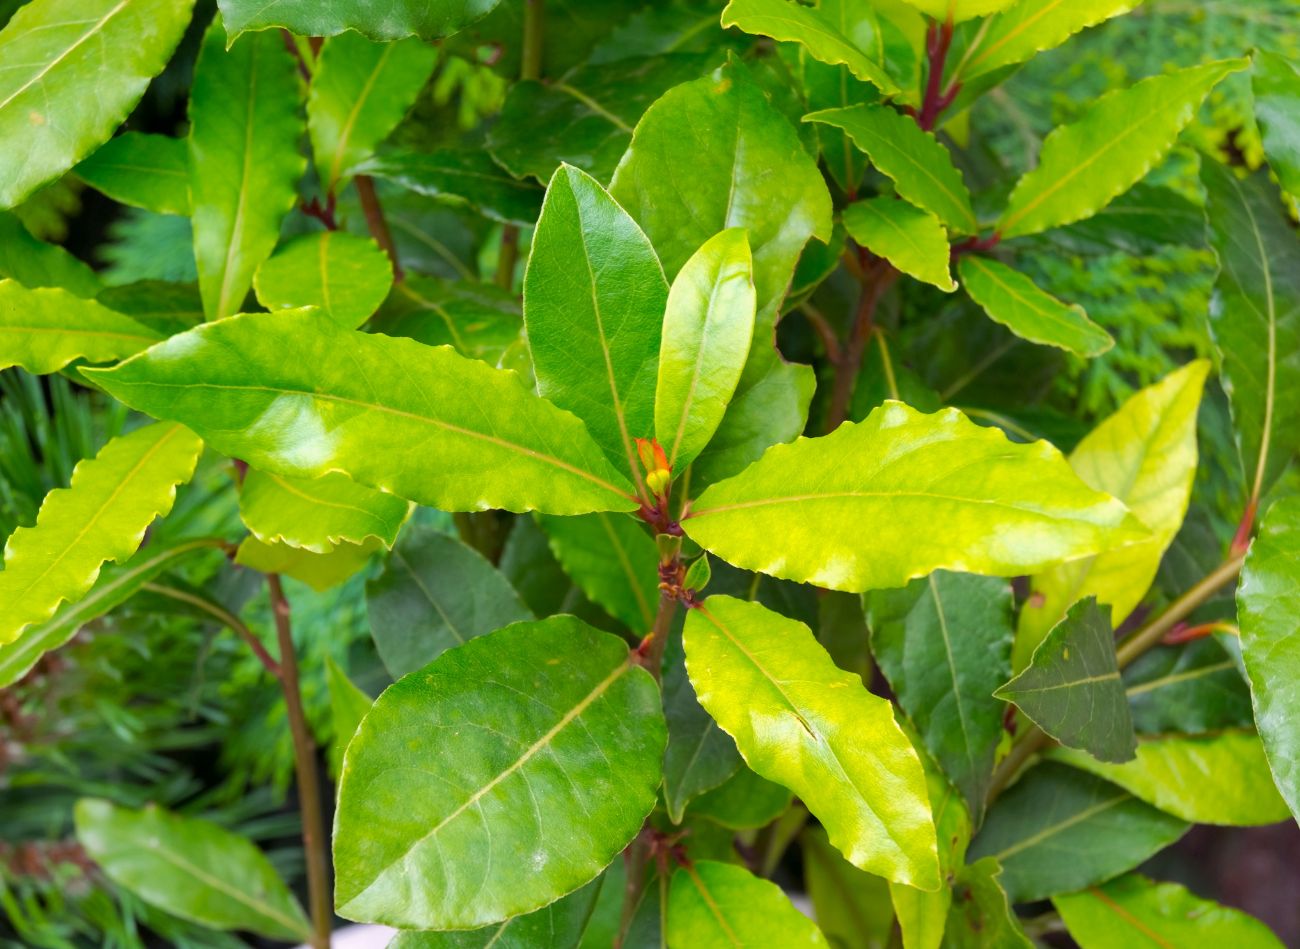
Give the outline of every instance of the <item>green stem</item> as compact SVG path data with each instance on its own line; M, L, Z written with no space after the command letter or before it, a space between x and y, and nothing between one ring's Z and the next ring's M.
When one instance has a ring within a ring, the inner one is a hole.
M266 574L280 651L281 682L291 730L308 878L309 903L313 935L311 942L312 949L329 949L333 917L329 888L329 864L319 776L316 758L317 747L309 729L302 703L297 663L290 623L290 607L277 574Z

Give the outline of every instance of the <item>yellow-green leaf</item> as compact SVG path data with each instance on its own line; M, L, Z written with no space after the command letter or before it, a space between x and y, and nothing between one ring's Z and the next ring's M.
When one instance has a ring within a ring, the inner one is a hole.
M1018 336L1033 342L1057 347L1084 357L1098 356L1112 348L1115 342L1108 332L1090 320L1081 306L1066 304L1042 290L1027 276L992 259L968 255L959 262L959 275L968 294L996 322L1005 326Z
M189 215L191 211L189 166L187 145L184 139L130 131L118 135L76 166L75 174L92 187L118 202L164 214Z
M1059 46L1079 31L1130 11L1140 4L1143 0L1017 0L1008 9L993 16L983 28L958 69L958 78L964 82L1007 66L1027 61L1039 52Z
M271 310L315 305L326 316L348 329L359 327L380 307L393 285L393 269L389 259L373 240L341 232L326 231L295 239L282 247L259 267L254 277L254 286L259 303Z
M322 554L345 542L360 544L372 537L391 547L411 507L406 500L359 484L337 472L313 479L291 478L250 468L243 481L240 491L240 514L245 524L258 539L268 544L282 543Z
M775 884L755 876L743 867L714 861L699 861L681 867L673 874L668 904L666 937L668 949L735 949L779 946L783 949L829 949L830 945L816 925L796 909L787 896Z
M869 251L887 260L901 272L948 292L956 289L950 270L950 247L945 229L939 219L929 212L892 196L880 196L851 204L843 213L843 223L850 236Z
M0 369L17 366L35 374L46 374L58 371L78 358L97 363L108 362L134 354L163 339L156 331L101 304L55 287L30 289L14 280L0 280Z

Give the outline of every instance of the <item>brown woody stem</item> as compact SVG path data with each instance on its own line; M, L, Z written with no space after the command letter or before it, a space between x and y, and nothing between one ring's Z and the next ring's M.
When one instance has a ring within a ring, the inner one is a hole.
M354 181L369 231L379 245L389 257L392 264L395 279L398 283L403 279L404 273L400 264L396 247L371 177L366 175L356 175Z

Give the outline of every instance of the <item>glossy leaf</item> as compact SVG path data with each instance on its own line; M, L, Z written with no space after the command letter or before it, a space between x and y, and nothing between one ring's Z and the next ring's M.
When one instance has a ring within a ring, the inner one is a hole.
M1033 949L1034 945L1025 934L1008 902L1007 896L999 883L1001 868L995 858L986 857L958 870L953 886L953 897L945 930L944 946L953 949Z
M866 597L872 651L903 709L915 724L929 750L963 794L973 813L981 813L1000 738L1005 706L992 695L1010 674L1010 651L1012 636L1012 601L1010 584L998 579L938 571L900 591L877 592Z
M542 193L533 183L516 180L494 162L487 153L479 149L449 147L427 152L400 150L385 152L356 166L352 171L388 180L408 190L451 206L468 208L492 220L523 226L533 226L540 211Z
M835 109L812 113L805 120L839 128L849 135L855 145L869 156L873 165L892 180L899 194L909 202L934 214L956 234L974 234L979 227L963 177L954 165L950 154L933 134L922 130L912 118L884 105L868 104L845 109Z
M1287 192L1293 197L1300 194L1300 73L1293 64L1283 57L1265 50L1256 50L1253 56L1252 77L1256 119L1260 129L1263 147L1271 168Z
M755 830L766 827L789 811L794 796L788 788L761 777L742 763L723 783L701 795L692 802L686 813L688 823L692 818L703 817L731 831Z
M34 527L20 527L11 534L5 546L4 570L0 572L0 646L15 642L30 625L49 619L62 601L76 601L92 587L105 561L125 562L138 548L146 530L156 517L170 512L178 485L190 480L203 443L179 425L157 424L111 440L94 458L80 462L74 469L70 486L46 495Z
M84 298L94 298L102 289L99 279L91 268L60 246L35 239L16 214L0 211L0 276L10 278L30 288L57 287Z
M1080 748L1102 761L1121 762L1134 758L1135 739L1125 691L1117 665L1113 630L1106 611L1092 596L1075 605L1036 648L1026 669L996 692L996 696L1014 704L1048 734L1066 746Z
M960 793L940 773L928 755L922 755L938 835L941 884L938 890L930 892L890 882L890 894L903 943L903 949L941 949L953 896L951 882L965 863L965 855L972 832L971 818Z
M697 457L713 437L739 382L752 339L756 304L752 259L746 233L740 229L731 229L712 237L684 266L671 286L664 317L655 402L655 435L667 454L672 471L681 472Z
M838 669L807 627L757 604L715 595L688 615L684 634L688 671L701 704L734 740L747 763L758 774L792 789L826 828L833 844L858 868L931 890L939 883L934 827L920 763L909 741L895 723L888 703L868 692L857 677Z
M949 17L958 23L977 17L989 16L1016 4L1019 0L906 0L907 4L914 7L933 19L941 21Z
M333 473L314 479L288 478L250 468L240 488L240 514L244 523L259 540L269 544L282 543L324 554L343 542L359 544L372 537L389 547L396 540L398 530L407 517L410 505L404 499L360 485L341 474Z
M195 73L189 108L189 150L195 255L204 307L210 320L240 312L258 266L270 255L278 239L282 220L297 200L296 185L306 167L297 147L302 134L295 62L278 33L268 33L247 37L227 50L226 32L218 18L205 34Z
M1193 823L1232 826L1253 826L1276 823L1288 819L1288 808L1272 784L1262 742L1253 731L1228 731L1213 736L1189 737L1176 735L1143 740L1137 744L1136 759L1124 764L1105 764L1071 749L1056 749L1051 753L1055 758L1101 776L1161 810Z
M950 248L945 230L939 219L927 211L891 196L880 196L851 204L843 213L844 226L855 242L888 261L899 271L948 292L957 289L949 268Z
M1081 306L1066 304L1042 290L1027 276L990 258L966 255L959 262L959 273L963 286L974 301L996 322L1006 327L1018 336L1029 341L1062 349L1083 357L1096 357L1114 347L1114 341L1108 332L1090 320Z
M829 842L823 829L816 827L805 830L799 837L806 886L817 924L834 946L846 949L883 949L887 945L894 915L887 881L852 867Z
M1300 630L1295 618L1300 614L1300 501L1289 499L1277 502L1266 515L1261 530L1248 555L1237 595L1243 661L1251 687L1255 719L1266 750L1275 783L1293 812L1300 820L1300 734L1294 726L1300 711Z
M1214 161L1203 161L1201 178L1208 194L1207 215L1211 240L1221 268L1210 310L1210 331L1219 354L1221 378L1230 399L1235 433L1252 499L1260 500L1300 449L1300 400L1287 396L1300 388L1300 247L1276 191L1262 171L1244 180Z
M594 878L635 835L655 802L665 738L658 688L645 670L630 662L626 644L569 616L516 624L453 650L384 691L362 724L345 757L334 835L337 910L345 917L417 928L475 928L538 909ZM411 734L456 734L454 741L410 742Z
M807 108L814 111L845 108L878 98L878 92L870 85L854 78L844 66L830 66L820 62L804 52L800 55L799 73ZM847 195L856 195L870 162L841 129L825 126L816 130L825 166L841 190ZM840 4L842 10L847 7L873 17L873 10L853 0Z
M84 798L76 803L75 818L77 839L102 872L116 884L151 905L172 914L217 930L244 930L281 940L309 939L312 932L300 905L265 856L249 841L209 821L176 815L152 805L138 811L120 807L105 800Z
M481 554L452 537L427 528L415 527L406 531L387 559L383 573L366 584L366 602L372 636L383 664L395 679L421 668L448 650L512 623L534 618L504 576Z
M514 917L501 923L466 932L435 932L401 931L388 945L388 949L577 949L582 938L598 896L608 884L603 877L532 913Z
M315 305L325 315L347 329L356 328L366 321L382 304L393 284L393 270L389 258L372 240L341 232L326 231L300 237L286 244L260 266L253 279L258 301L269 310Z
M687 806L704 794L718 788L734 776L743 764L734 742L700 705L686 671L681 640L674 637L667 645L663 675L663 701L668 731L668 741L664 762L663 796L669 819L680 825Z
M1097 100L1076 122L1056 129L1043 143L1038 166L1019 180L996 230L1006 238L1032 234L1088 218L1136 183L1165 156L1212 88L1228 75L1245 67L1244 60L1223 60L1149 78Z
M799 43L811 56L828 65L846 65L858 79L870 82L886 94L899 91L883 65L883 51L880 47L879 26L873 22L874 18L858 18L851 33L845 30L847 23L837 21L818 8L807 7L791 0L730 0L722 15L722 27L735 26L748 33L769 36L776 40Z
M409 272L396 288L371 326L376 330L391 336L405 336L431 346L450 345L463 355L498 365L507 349L519 343L523 325L518 298L494 285L447 281Z
M30 289L14 280L0 280L0 369L17 366L36 375L57 372L78 358L101 364L134 354L160 340L162 336L146 326L101 304L54 287Z
M75 167L76 175L92 187L116 201L128 205L166 214L187 215L191 212L188 148L185 139L135 132L125 132L112 139Z
M1129 12L1143 0L1019 0L991 18L962 62L958 72L962 80L966 81L1033 58L1037 53L1059 46L1081 30Z
M1250 726L1253 722L1250 692L1238 661L1213 636L1176 647L1158 647L1143 654L1123 671L1134 725L1140 734L1161 734L1170 732L1201 734L1226 728Z
M634 506L629 485L608 463L579 421L525 390L515 374L493 369L445 348L426 347L413 341L346 331L311 310L245 315L209 324L162 343L109 371L93 371L95 382L135 408L190 424L218 450L270 473L308 479L337 470L364 484L446 510L481 510L489 507L571 514L603 509L628 510ZM390 451L394 445L404 446L399 456Z
M667 910L667 946L671 949L728 949L769 946L830 948L826 938L810 919L799 912L776 885L755 876L742 867L711 861L699 861L674 871Z
M383 544L374 537L360 544L343 542L322 553L281 543L267 544L250 535L241 542L235 556L235 563L266 574L274 573L292 577L320 593L343 583L368 566L371 556L383 549Z
M539 522L550 542L551 550L566 572L591 600L634 632L647 633L653 625L659 596L658 553L654 540L641 521L619 514L595 513L578 517L540 516Z
M977 427L954 409L926 416L900 403L888 402L861 423L846 422L830 435L774 447L741 474L701 493L682 527L694 541L732 564L780 577L853 592L899 586L939 568L994 575L1018 575L1145 536L1119 502L1084 486L1049 444L1013 445L998 431ZM917 535L916 523L944 523L945 531ZM871 524L872 545L862 545L862 524Z
M0 82L0 139L6 143L0 162L0 208L15 207L39 187L61 175L107 140L140 100L151 79L163 70L189 22L194 0L36 0L19 8L0 33L0 62L7 64Z
M1189 825L1142 802L1112 783L1051 761L1033 768L997 800L968 854L971 861L994 855L1003 867L1001 882L1012 903L1033 901L1100 883L1132 868L1181 837Z
M1137 393L1085 437L1070 455L1071 467L1088 486L1117 496L1152 533L1150 539L1052 569L1031 578L1032 595L1021 614L1014 659L1016 670L1024 667L1035 647L1074 602L1091 595L1110 608L1111 627L1118 628L1141 602L1154 580L1162 558L1181 526L1187 510L1198 462L1197 423L1203 388L1210 366L1207 360L1198 360L1167 376L1164 380Z
M333 658L327 655L325 662L325 678L328 691L333 735L329 749L329 762L331 775L337 780L345 750L360 723L373 704L373 699L354 684Z
M1084 949L1111 949L1118 946L1134 949L1164 949L1171 946L1232 946L1238 949L1282 949L1283 944L1263 923L1240 911L1198 898L1185 888L1175 883L1158 883L1136 874L1130 874L1102 886L1055 897L1053 901L1072 938Z
M712 54L669 52L658 55L640 55L608 62L588 62L551 81L524 80L511 85L499 117L488 133L488 146L496 160L516 177L531 177L546 183L563 162L578 168L602 182L609 180L632 138L633 129L648 106L674 86L698 78L718 57Z
M668 287L653 248L641 229L594 179L572 166L562 166L551 181L533 239L524 285L524 317L540 394L583 419L608 456L641 484L634 439L650 437L654 424L655 374Z
M321 47L312 76L307 103L307 119L318 176L326 194L336 193L349 179L353 168L373 155L375 148L387 138L416 100L433 71L438 56L436 48L414 38L385 43L375 43L354 32L344 32L325 40Z
M382 14L367 0L219 0L218 6L226 19L232 40L245 31L271 30L280 27L302 36L333 36L350 29L376 40L393 40L415 35L427 40L439 39L451 35L491 11L500 0L393 0L384 6Z
M90 593L74 603L66 604L49 619L26 630L16 641L0 647L0 688L6 688L24 677L44 654L65 645L87 623L106 614L129 599L159 574L194 553L218 546L215 541L207 538L181 541L157 548L147 547L125 564L104 567Z

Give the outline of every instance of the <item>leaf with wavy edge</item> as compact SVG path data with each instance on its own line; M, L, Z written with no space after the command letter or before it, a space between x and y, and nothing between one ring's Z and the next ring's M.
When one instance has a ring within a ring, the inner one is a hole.
M666 738L659 689L646 670L632 662L625 642L566 615L541 621L517 623L449 651L384 691L363 721L345 756L335 823L336 908L344 917L411 928L470 929L536 910L595 878L637 834L655 802Z
M331 36L351 30L375 40L388 41L414 35L426 40L440 39L451 35L490 12L500 0L387 0L382 9L377 9L373 0L219 0L218 5L228 22L231 41L243 32L269 30L281 27L301 36Z
M1081 306L1066 304L1042 290L1026 275L992 259L968 255L959 262L959 275L967 292L992 320L1005 326L1017 336L1039 344L1057 347L1084 357L1098 356L1112 348L1115 342L1108 332L1090 320Z
M988 16L1005 9L1018 2L1018 0L903 0L908 4L935 20L942 21L950 16L956 23L974 18Z
M2 280L0 284L0 369L18 366L36 375L57 372L78 358L101 364L137 353L163 339L159 333L101 304L55 287L30 289L13 280Z
M964 82L1007 66L1027 61L1038 53L1058 46L1082 30L1128 12L1141 4L1142 0L1019 0L1008 9L993 16L982 28L977 40L956 70L957 76Z
M915 749L895 722L889 702L867 692L858 676L839 670L805 625L757 604L714 595L687 615L684 635L687 669L700 703L731 737L754 772L793 791L826 828L832 843L858 868L924 889L936 889L940 884L935 830L922 766Z
M363 484L447 511L496 508L564 514L635 509L631 486L607 461L580 421L525 389L517 375L459 355L448 347L428 347L411 340L344 330L311 310L243 315L208 324L168 340L110 370L84 370L96 383L134 408L190 424L218 450L265 472L308 479L339 471Z
M295 61L278 33L249 36L226 49L226 33L218 16L206 32L196 65L189 105L189 151L194 249L205 313L212 320L239 312L258 266L269 257L278 240L283 219L297 201L296 185L307 165L298 148L303 133Z
M321 553L289 545L282 542L266 543L253 536L247 536L240 544L235 557L236 563L266 574L273 573L293 577L320 593L341 584L365 568L369 563L372 555L383 549L383 544L374 536L359 544L342 542Z
M1157 808L1192 823L1228 826L1259 826L1287 820L1289 809L1273 785L1262 741L1253 731L1232 730L1205 736L1171 735L1140 739L1136 747L1136 760L1121 764L1104 763L1072 749L1057 747L1048 756L1103 777Z
M0 34L0 62L6 65L0 76L0 139L5 145L0 157L0 208L14 207L44 183L55 179L104 142L136 106L152 78L163 70L188 25L194 0L37 0L19 7Z
M203 447L201 440L178 424L155 424L111 440L93 459L81 461L73 471L70 487L49 492L42 504L34 527L18 527L6 542L4 571L0 571L0 646L16 641L30 625L50 618L61 602L77 599L92 587L105 561L125 562L135 552L152 520L171 511L177 485L189 481Z
M248 840L210 821L177 815L152 805L138 811L118 806L106 800L84 798L78 801L75 809L76 837L100 869L115 883L147 903L175 915L218 930L246 930L277 939L308 939L312 930L298 902L264 854Z
M318 553L326 553L342 542L360 544L372 536L390 548L411 507L406 500L359 484L337 472L312 479L290 478L250 468L241 483L239 504L241 518L252 533L267 545L281 542Z
M843 223L850 236L866 249L890 262L899 271L947 292L955 291L956 285L950 271L950 248L947 233L939 219L929 212L893 196L885 195L856 202L843 210Z
M1093 103L1077 122L1056 128L1044 141L1038 166L1021 178L1011 195L996 231L1006 238L1033 234L1089 218L1139 181L1166 155L1211 89L1227 76L1248 66L1244 59L1218 61L1144 79L1130 87L1112 92Z
M1049 443L1013 444L999 431L977 426L953 408L928 416L901 403L889 401L859 423L846 422L830 435L776 446L739 475L711 486L698 497L681 526L694 541L734 565L779 577L852 592L897 587L940 568L980 574L1014 576L1146 538L1148 533L1119 501L1085 486ZM918 533L917 524L942 524L944 529Z
M814 923L794 906L777 885L754 875L742 866L707 860L701 860L678 868L673 874L668 902L666 939L669 949L734 949L746 946L779 946L783 949L830 949L830 943Z
M747 33L768 36L776 40L799 43L813 58L830 65L845 65L859 79L870 82L887 95L899 91L882 63L872 58L864 47L863 41L876 41L879 29L866 31L868 35L847 36L840 27L819 9L802 5L792 0L731 0L722 13L721 25L725 28L734 26ZM862 21L871 25L874 18Z
M34 237L15 214L0 210L0 276L11 278L28 287L57 287L84 298L95 298L103 288L99 278L89 266L59 245L47 243Z

